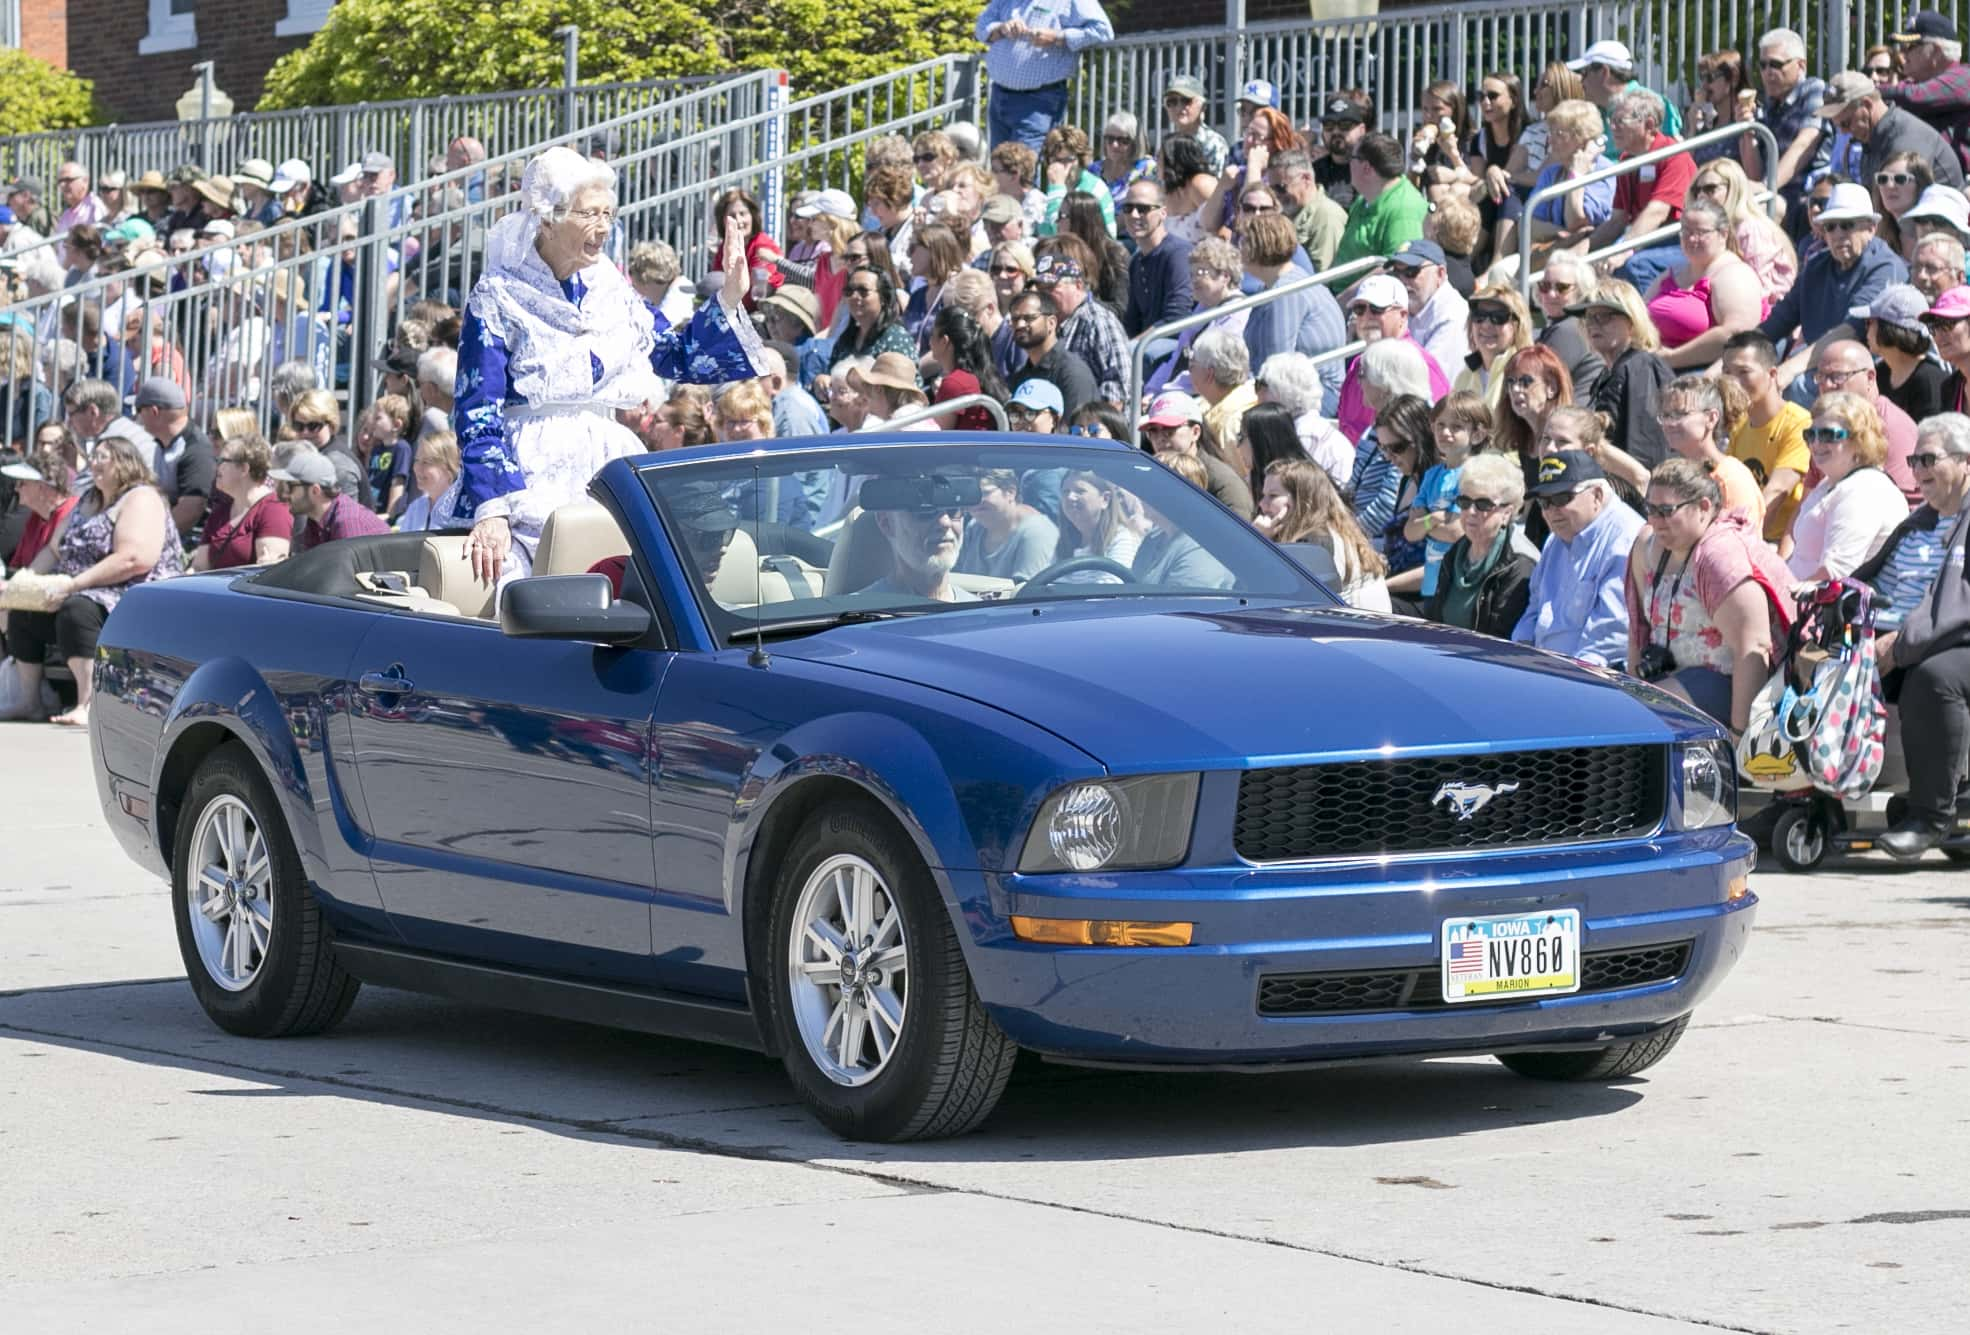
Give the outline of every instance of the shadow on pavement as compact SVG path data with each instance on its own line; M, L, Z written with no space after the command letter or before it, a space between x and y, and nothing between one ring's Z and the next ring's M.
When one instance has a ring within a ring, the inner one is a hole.
M264 1041L235 1038L211 1026L180 979L19 992L0 998L0 1036L248 1082L194 1091L221 1100L283 1096L342 1097L389 1104L435 1104L454 1114L532 1121L568 1135L633 1139L752 1156L866 1165L876 1172L902 1164L1112 1160L1302 1147L1343 1147L1447 1139L1519 1125L1554 1125L1621 1112L1642 1100L1645 1083L1566 1085L1527 1081L1488 1061L1404 1061L1265 1075L1099 1072L1022 1059L1000 1108L982 1132L960 1140L896 1146L850 1144L834 1138L796 1102L779 1064L758 1054L368 988L336 1032L317 1038Z

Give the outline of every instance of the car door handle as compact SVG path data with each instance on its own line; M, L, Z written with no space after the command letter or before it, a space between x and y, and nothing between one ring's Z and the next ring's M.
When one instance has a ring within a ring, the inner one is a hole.
M358 686L361 691L367 694L383 696L406 694L415 689L413 683L401 675L401 669L393 669L386 672L366 672L359 677Z

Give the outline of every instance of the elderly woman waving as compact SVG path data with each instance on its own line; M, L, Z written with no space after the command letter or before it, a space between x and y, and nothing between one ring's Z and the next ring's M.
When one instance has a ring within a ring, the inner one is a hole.
M616 216L615 171L561 146L533 158L522 175L519 210L495 223L487 239L485 270L470 295L461 331L453 422L460 443L461 475L439 507L448 523L473 527L466 551L476 576L490 583L527 574L546 518L556 507L582 499L592 475L611 458L643 452L643 443L615 419L616 410L663 398L657 379L705 384L759 376L762 346L741 308L750 283L743 226L734 212L726 215L723 289L684 329L656 330L655 315L603 253Z

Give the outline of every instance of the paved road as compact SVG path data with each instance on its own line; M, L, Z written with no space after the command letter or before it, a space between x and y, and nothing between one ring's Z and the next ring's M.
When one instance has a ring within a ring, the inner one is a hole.
M776 1066L746 1054L368 990L335 1035L273 1044L232 1039L205 1023L181 977L164 887L125 861L99 825L82 738L18 724L0 731L0 1327L21 1332L339 1330L573 1330L632 1317L892 1331L1393 1330L1962 1332L1970 1228L1970 873L1859 862L1818 877L1757 876L1763 906L1755 947L1668 1061L1645 1078L1602 1089L1532 1084L1479 1059L1270 1077L1122 1075L1024 1067L987 1131L959 1142L892 1148L845 1145L820 1132L793 1101Z

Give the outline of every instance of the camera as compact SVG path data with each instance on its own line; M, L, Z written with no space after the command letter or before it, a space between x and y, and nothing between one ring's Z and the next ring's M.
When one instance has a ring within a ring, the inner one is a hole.
M1633 669L1633 675L1644 681L1653 682L1658 681L1678 669L1673 655L1667 646L1653 643L1644 646L1638 662Z

